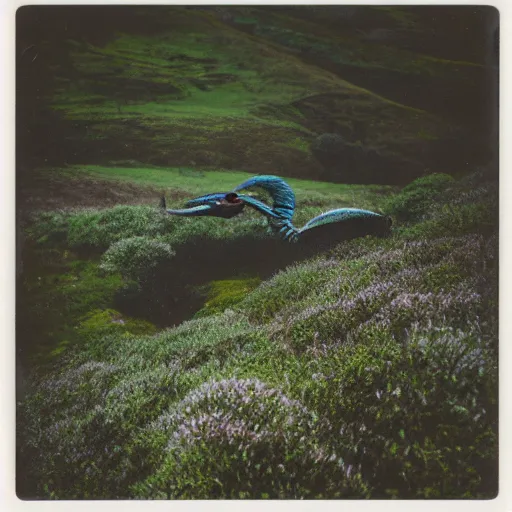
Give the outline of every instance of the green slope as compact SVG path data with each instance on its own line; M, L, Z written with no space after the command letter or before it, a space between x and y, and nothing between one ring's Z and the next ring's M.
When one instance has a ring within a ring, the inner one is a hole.
M432 142L444 136L447 129L442 122L424 111L392 101L343 79L339 76L292 53L289 41L262 35L248 34L220 21L210 12L175 8L162 12L161 24L165 25L153 34L117 33L104 45L93 45L86 40L65 42L69 52L69 63L55 68L56 88L52 98L52 106L77 130L66 137L66 144L78 149L80 163L105 163L110 160L135 159L150 164L231 169L242 169L249 172L269 172L290 176L322 176L322 167L312 154L310 145L319 134L332 132L339 133L349 142L358 142L362 126L365 146L382 150L383 172L374 174L375 182L406 181L422 170L427 164L418 161L418 154L425 154ZM401 62L405 71L429 70L435 67L431 59L407 60L399 53L386 60L379 53L371 57L383 66L391 68ZM280 15L270 20L281 30L289 34L292 18ZM327 34L322 37L337 48L344 48L344 42L334 35ZM347 40L348 48L354 48L366 55L368 50L358 42ZM301 32L310 26L299 26L292 35L300 39ZM314 38L329 49L316 34L310 34ZM347 169L346 174L357 173L360 169ZM398 169L388 169L394 163Z

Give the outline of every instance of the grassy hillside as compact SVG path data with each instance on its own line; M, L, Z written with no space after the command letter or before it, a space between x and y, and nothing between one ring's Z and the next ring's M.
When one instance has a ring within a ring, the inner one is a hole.
M244 169L256 173L263 168L272 168L276 174L302 175L319 173L318 165L311 156L310 145L316 135L326 131L327 124L340 127L347 135L351 134L354 119L374 118L368 129L368 142L375 145L404 147L402 152L415 152L411 135L435 133L441 129L426 113L395 104L355 86L320 68L306 64L286 51L221 24L207 14L173 11L167 15L169 23L162 35L149 37L122 35L103 47L78 43L71 53L73 67L80 80L63 78L53 105L64 113L65 118L85 124L85 141L92 140L98 150L102 143L112 155L166 165L202 166ZM315 120L330 109L330 104L341 100L345 106L337 112L336 119ZM319 108L313 120L310 110Z
M45 159L57 164L104 164L122 160L172 167L178 166L236 170L258 173L264 169L283 176L318 178L340 182L405 183L426 172L463 173L467 157L485 164L489 159L488 143L479 139L489 137L488 120L468 121L466 105L488 98L494 75L491 46L486 63L475 58L450 60L405 50L397 42L368 39L364 22L358 32L326 26L325 10L284 9L262 8L204 8L106 9L88 32L78 21L95 15L91 10L38 8L39 24L34 22L33 8L27 7L17 13L22 34L27 30L25 54L20 58L20 88L37 99L35 107L45 105L47 120L53 125L50 133L33 118L31 131L41 135L35 146L46 140ZM425 32L422 19L405 11L368 8L366 18L405 38ZM334 147L324 148L318 137L333 133L342 138ZM465 106L449 116L450 108L462 97Z
M17 493L21 499L148 499L493 498L498 492L498 219L494 37L496 14L491 8L295 7L202 7L67 7L23 7L18 11L17 126ZM284 176L298 199L293 222L299 227L329 208L358 207L386 214L393 220L391 233L377 237L363 225L339 224L339 242L323 245L312 238L289 244L275 236L262 216L249 208L233 219L169 217L158 206L162 194L173 208L198 195L229 190L257 173Z

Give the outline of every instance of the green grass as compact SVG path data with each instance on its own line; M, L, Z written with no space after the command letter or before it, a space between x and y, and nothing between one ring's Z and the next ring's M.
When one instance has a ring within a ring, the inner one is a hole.
M103 76L105 103L95 106L84 106L84 96L80 89L73 90L73 84L67 87L55 97L54 104L56 108L62 108L71 119L89 118L88 114L100 114L104 117L117 117L120 108L127 115L171 116L183 119L205 117L243 117L248 115L251 107L266 103L288 103L301 97L306 91L305 86L295 79L295 85L285 82L261 81L261 71L282 73L279 69L287 67L276 58L268 57L259 62L252 55L253 68L243 69L235 62L245 62L256 45L238 37L235 32L227 34L236 46L226 47L215 41L216 30L205 22L203 26L206 32L197 34L174 33L171 44L168 37L156 36L152 38L123 34L102 48L84 44L81 51L72 52L71 56L90 87L94 87L92 81L97 73ZM158 103L151 101L150 96L135 97L143 93L136 88L139 83L166 85L170 93L166 96L164 90L158 92ZM113 79L123 79L127 85L133 84L135 96L131 99L127 96L128 105L123 104L123 96L113 86Z
M112 167L88 165L68 168L63 171L78 176L82 173L105 179L125 181L184 192L192 196L196 196L215 191L229 191L254 175L250 173L237 171L229 171L205 170L196 178L191 178L191 174L195 172L194 168L181 167L177 168L166 168ZM349 185L309 180L291 179L286 180L293 189L296 195L298 203L338 204L339 207L349 206L369 207L366 205L379 203L379 194L384 195L392 190L392 187L375 185Z
M310 151L310 143L323 132L339 131L350 136L350 125L362 120L369 125L367 143L388 148L400 157L415 158L418 146L424 145L426 137L441 137L447 128L439 120L420 109L398 103L347 81L290 53L285 47L289 44L294 48L296 38L306 45L310 42L294 20L274 14L264 23L280 23L286 37L284 42L265 32L251 36L220 23L210 13L177 9L165 15L168 31L156 31L152 36L120 32L102 47L86 41L68 41L70 67L60 66L55 79L57 84L51 107L63 115L65 123L73 124L83 133L77 140L94 151L100 150L107 160L134 159L171 167L205 165L212 168L234 170L245 168L253 172L274 172L287 176L320 176L322 168ZM339 41L328 34L321 46L330 58L355 63L363 56L377 52L373 59L385 67L401 66L401 71L416 72L407 68L408 63L426 65L422 57L406 58L399 52L384 60L388 50L362 46L359 41ZM339 105L333 108L330 98L339 96ZM378 126L372 126L372 120L379 119ZM375 65L366 58L365 65Z

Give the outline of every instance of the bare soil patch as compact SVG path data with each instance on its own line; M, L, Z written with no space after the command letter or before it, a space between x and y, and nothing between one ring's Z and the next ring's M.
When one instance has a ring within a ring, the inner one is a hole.
M111 181L86 177L76 178L58 174L54 172L39 172L26 176L17 178L17 209L21 217L37 211L64 210L78 208L103 208L110 207L120 204L152 204L157 206L163 193L170 199L180 199L187 196L184 192L133 184L127 182Z

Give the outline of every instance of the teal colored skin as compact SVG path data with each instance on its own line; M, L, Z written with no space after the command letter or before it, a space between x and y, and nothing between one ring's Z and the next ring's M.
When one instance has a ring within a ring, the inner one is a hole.
M258 211L266 216L273 231L286 241L298 242L302 234L315 228L332 224L338 224L342 225L348 221L374 219L380 221L389 228L391 224L390 219L371 211L354 208L342 208L329 211L312 219L300 229L296 228L291 222L295 209L295 194L289 185L279 177L263 175L250 178L230 192L214 193L205 195L189 200L186 204L188 208L177 210L166 210L167 214L186 216L215 216L225 218L231 218L241 213L246 205ZM248 195L237 193L240 191L260 188L269 194L273 204L270 206ZM161 204L165 209L165 197Z

